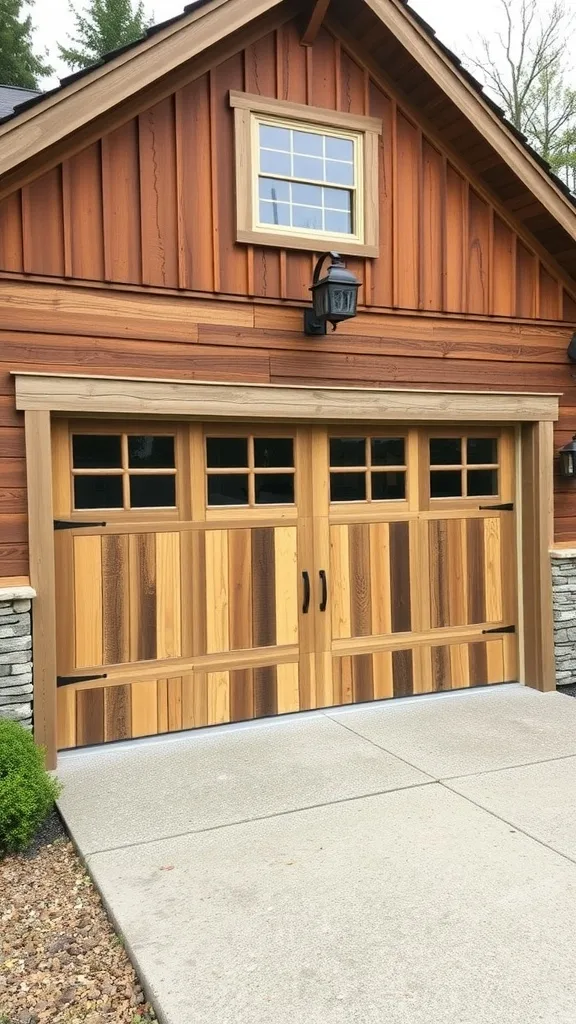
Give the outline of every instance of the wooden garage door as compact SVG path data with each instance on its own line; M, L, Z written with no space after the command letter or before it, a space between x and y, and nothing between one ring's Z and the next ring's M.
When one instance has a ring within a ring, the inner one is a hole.
M326 612L318 616L318 634L322 639L323 654L318 674L322 704L340 704L510 681L517 679L516 594L516 562L513 434L506 430L369 430L331 431L326 448L325 490L321 498L325 528L321 531L320 556L326 569L328 596Z
M513 473L513 438L507 431L431 432L420 430L259 426L61 421L54 428L54 486L56 522L59 746L65 748L360 701L516 679L516 637L507 631L515 627Z

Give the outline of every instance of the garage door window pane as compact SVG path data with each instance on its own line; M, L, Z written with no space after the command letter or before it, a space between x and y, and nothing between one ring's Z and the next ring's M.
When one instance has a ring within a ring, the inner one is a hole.
M331 498L331 502L341 502L366 501L366 473L333 473L330 478Z
M265 474L267 475L256 474L255 481L255 492L256 504L260 505L265 504L290 504L294 503L294 475L290 474Z
M74 506L76 510L101 509L123 509L123 493L122 476L103 476L74 476Z
M138 508L175 507L176 503L176 485L175 476L167 475L163 476L151 475L130 476L130 492L131 508Z
M121 437L117 435L78 434L73 436L72 442L73 450L73 468L78 469L109 469L122 467Z
M248 468L248 438L240 438L216 437L207 439L207 462L208 468Z
M404 500L406 496L405 473L375 473L372 474L372 497L373 501L397 500Z
M254 438L254 463L257 468L292 468L294 464L293 438Z
M241 506L248 505L248 474L232 475L216 474L208 476L208 504L215 506Z
M175 468L174 436L128 436L129 468Z
M430 440L430 461L431 465L462 465L462 438L434 438Z
M499 491L497 470L470 470L468 473L468 496L490 496L497 495Z
M433 471L431 474L431 498L437 498L462 497L462 475L461 471Z
M371 460L373 466L405 466L405 443L403 438L372 438L371 443Z
M469 438L467 442L467 463L471 465L495 465L498 461L498 442L496 438Z
M341 467L366 466L366 438L330 438L330 463L331 467Z

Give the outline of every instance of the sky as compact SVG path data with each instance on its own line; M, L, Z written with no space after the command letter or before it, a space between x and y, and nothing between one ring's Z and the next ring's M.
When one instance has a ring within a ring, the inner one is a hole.
M440 39L462 56L470 52L472 45L470 41L480 33L489 33L498 23L498 0L484 0L480 3L472 3L468 0L411 0L411 4L435 29ZM70 72L59 60L56 41L62 42L73 27L73 18L70 12L69 0L36 0L32 12L35 29L35 44L37 48L48 50L50 62L56 69L56 74L41 84L45 89L57 84L59 78ZM145 0L146 13L157 23L182 12L187 0ZM85 6L85 0L73 0L77 9ZM576 0L567 0L567 5L576 12Z

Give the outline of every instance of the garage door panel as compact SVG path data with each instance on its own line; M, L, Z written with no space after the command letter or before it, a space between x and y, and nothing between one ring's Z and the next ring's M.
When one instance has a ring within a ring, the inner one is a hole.
M502 531L500 518L473 517L430 520L427 524L429 551L430 609L430 625L431 629L451 628L489 623L501 623L505 614ZM513 550L508 557L514 558Z
M196 652L210 654L298 644L299 634L298 582L298 526L245 528L206 531L204 539L206 580L204 603L206 622L206 650Z
M413 627L413 599L410 566L413 555L414 533L408 521L376 523L354 523L330 526L330 597L333 640L410 632Z

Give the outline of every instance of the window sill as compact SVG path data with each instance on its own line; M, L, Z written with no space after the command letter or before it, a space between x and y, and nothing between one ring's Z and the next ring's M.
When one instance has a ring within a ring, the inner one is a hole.
M259 230L238 230L237 235L237 241L241 243L285 249L294 249L310 251L316 253L335 251L344 256L356 256L370 258L378 258L380 254L379 246L368 245L352 240L348 241L340 236L334 239L329 236L317 237L278 234Z

